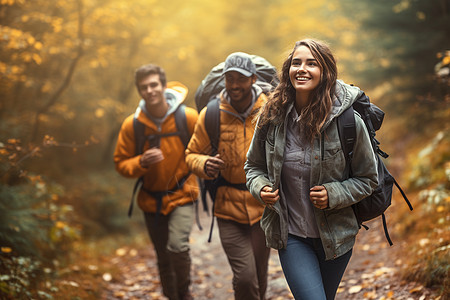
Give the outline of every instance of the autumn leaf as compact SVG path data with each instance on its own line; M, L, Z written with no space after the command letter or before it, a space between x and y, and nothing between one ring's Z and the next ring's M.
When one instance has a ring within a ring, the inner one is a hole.
M358 293L362 290L362 286L360 285L356 285L349 288L349 294L354 294Z
M109 273L105 273L102 275L102 279L107 282L111 281L112 279L112 275Z
M11 253L12 251L13 250L9 247L1 247L1 252L6 253Z
M409 291L410 294L418 293L422 291L423 290L423 286L418 286L414 288Z
M120 248L118 249L117 249L115 253L116 253L117 256L122 256L126 255L127 251L125 248Z

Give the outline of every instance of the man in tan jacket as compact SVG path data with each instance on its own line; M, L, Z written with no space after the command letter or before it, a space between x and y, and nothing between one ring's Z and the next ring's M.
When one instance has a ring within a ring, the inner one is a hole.
M185 86L177 82L166 83L166 76L164 70L158 66L150 64L142 66L135 71L135 83L139 94L142 98L135 113L126 118L120 131L114 157L116 168L121 175L131 178L142 178L142 186L138 195L138 205L143 210L148 231L157 255L159 272L164 295L171 300L192 299L189 290L191 261L189 251L189 237L194 217L193 202L198 198L198 186L196 176L190 173L185 161L185 146L180 135L181 128L177 128L177 123L188 127L183 130L191 135L193 131L198 115L195 109L182 106L188 91ZM139 139L135 134L135 119L144 126L143 134L147 137L142 149L136 149ZM185 122L179 122L175 120L175 116L181 116L176 111L184 108Z
M212 151L211 142L205 127L205 117L207 106L201 111L193 135L186 151L186 162L192 172L202 178L209 179L219 178L222 183L217 190L214 207L214 214L217 218L221 242L233 272L233 286L236 300L264 299L267 283L268 260L270 251L265 244L265 237L259 223L264 207L246 190L237 186L245 186L245 174L243 169L247 153L254 131L254 121L259 110L267 100L266 96L256 84L256 68L249 55L240 51L229 55L225 62L223 73L225 80L225 88L220 95L220 134L216 156L211 156Z

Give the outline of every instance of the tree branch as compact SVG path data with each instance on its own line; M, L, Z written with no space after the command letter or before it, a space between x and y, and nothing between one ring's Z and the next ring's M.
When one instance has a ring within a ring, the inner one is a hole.
M75 72L76 67L79 61L84 54L83 49L84 36L83 27L84 23L83 10L83 5L82 0L77 0L78 6L77 8L78 12L78 31L77 36L78 42L78 46L76 54L74 58L71 62L69 68L63 81L60 86L50 98L48 102L42 107L38 110L35 116L34 126L33 132L31 136L31 141L36 141L38 137L39 130L40 124L40 116L47 112L60 98L63 93L68 87Z

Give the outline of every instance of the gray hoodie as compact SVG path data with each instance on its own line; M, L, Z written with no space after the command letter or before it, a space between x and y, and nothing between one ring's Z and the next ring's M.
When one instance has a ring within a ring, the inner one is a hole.
M149 119L153 121L156 125L159 131L161 128L161 126L164 121L168 116L174 112L183 101L183 97L178 93L170 89L166 89L164 93L165 97L169 107L167 112L165 116L161 118L156 118L151 115L148 111L146 107L146 103L145 100L141 99L138 106L136 113L138 115L139 111L143 111Z

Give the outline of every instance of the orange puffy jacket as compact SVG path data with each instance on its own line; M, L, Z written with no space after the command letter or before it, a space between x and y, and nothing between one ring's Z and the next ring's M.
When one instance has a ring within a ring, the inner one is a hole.
M146 212L157 212L157 200L142 189L154 192L166 191L175 188L178 182L190 172L185 162L185 148L179 136L170 136L161 138L160 147L163 153L164 159L148 168L141 167L139 162L141 155L135 155L135 141L133 123L134 116L137 115L138 120L145 125L145 135L175 132L177 131L175 120L173 112L165 118L159 130L154 122L138 107L135 113L127 117L123 123L120 131L117 144L114 155L114 160L117 171L122 175L129 178L138 178L143 176L143 186L138 195L138 204L141 209ZM160 213L167 215L176 207L195 201L198 197L199 189L196 176L192 173L181 188L163 197ZM185 100L188 91L186 87L180 83L176 82L169 82L167 86L172 95L176 95L178 106ZM189 133L193 133L198 114L196 110L192 108L186 107L185 111ZM148 144L146 143L144 150L148 149Z
M225 162L226 166L225 170L221 171L221 175L229 182L235 184L245 183L246 179L244 171L244 164L246 160L246 155L253 136L255 123L254 122L258 111L267 100L266 94L261 93L258 97L249 116L244 121L240 118L238 113L221 94L220 110L220 136L218 146L218 152ZM239 190L229 186L220 186L217 191L214 208L214 215L220 218L235 221L242 224L248 224L252 225L260 220L264 209L261 203L257 200L247 191ZM206 106L200 113L195 129L194 133L186 150L186 161L190 169L198 176L203 178L210 179L204 172L204 165L211 152L211 147L210 140L205 128L205 120Z

